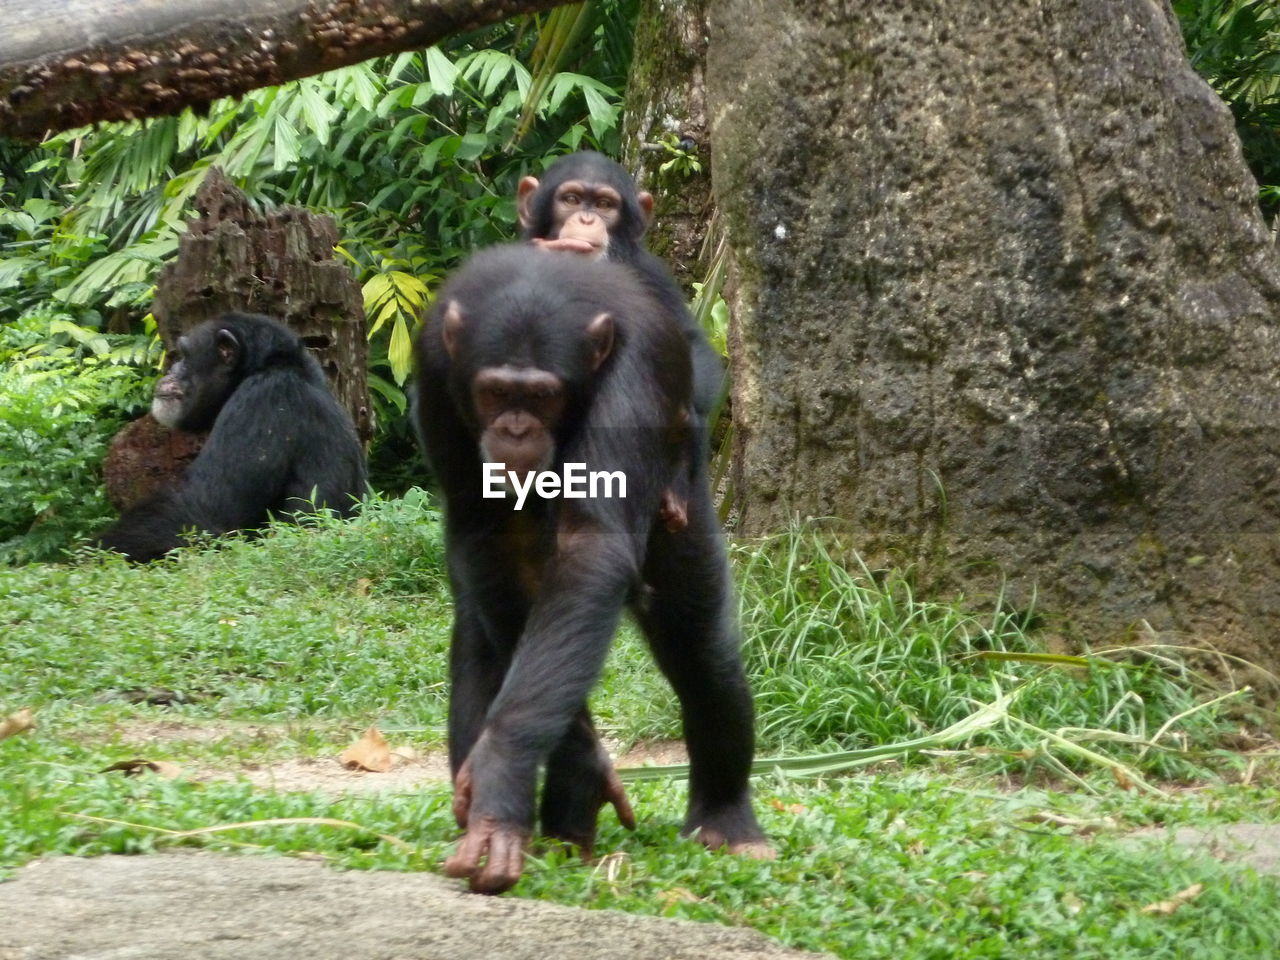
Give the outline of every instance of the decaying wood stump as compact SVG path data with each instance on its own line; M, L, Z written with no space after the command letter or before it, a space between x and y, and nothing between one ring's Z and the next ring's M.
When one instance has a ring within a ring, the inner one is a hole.
M173 483L182 473L199 452L208 433L193 433L165 428L148 413L123 427L113 439L103 464L106 494L110 503L122 512L158 490Z
M164 345L169 350L184 332L229 310L264 314L277 318L296 332L316 356L337 398L350 412L361 440L367 444L374 429L366 375L367 344L360 286L346 266L333 259L332 251L339 238L332 219L290 205L262 213L218 169L213 169L196 196L197 217L180 240L177 258L160 273L153 309ZM109 498L121 510L178 478L197 451L204 437L177 437L148 417L124 428L113 442L103 466Z

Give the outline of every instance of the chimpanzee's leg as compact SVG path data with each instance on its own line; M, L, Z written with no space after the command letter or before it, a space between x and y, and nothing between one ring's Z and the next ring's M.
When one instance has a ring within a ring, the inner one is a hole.
M652 589L648 604L636 613L660 667L679 696L691 766L689 807L683 830L713 849L725 846L732 852L764 857L773 855L755 818L749 798L749 772L754 750L753 705L741 662L733 599L723 539L705 480L700 479L693 489L687 529L674 534L658 527L651 536L643 579Z
M606 803L613 804L622 825L634 830L634 816L612 763L598 737L587 709L583 707L548 758L540 811L542 834L580 846L584 859L592 856L599 809Z

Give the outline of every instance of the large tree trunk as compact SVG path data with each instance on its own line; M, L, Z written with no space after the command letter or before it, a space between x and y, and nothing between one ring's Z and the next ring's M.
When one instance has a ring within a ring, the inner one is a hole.
M1090 641L1116 640L1144 621L1163 634L1211 641L1280 668L1280 419L1280 272L1226 108L1189 67L1171 11L1153 0L1037 0L848 4L839 0L721 0L713 5L708 74L716 193L727 216L737 266L735 390L744 527L749 533L777 529L794 515L846 517L873 560L917 564L931 584L993 593L1007 575L1007 598L1036 606Z
M130 0L5 0L0 45L0 135L37 138L46 132L94 122L159 115L361 61L374 56L431 46L447 36L516 15L557 6L568 0Z

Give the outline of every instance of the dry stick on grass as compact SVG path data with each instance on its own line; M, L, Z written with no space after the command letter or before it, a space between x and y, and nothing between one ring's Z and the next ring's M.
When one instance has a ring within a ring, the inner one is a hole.
M87 821L122 826L151 831L170 839L190 838L238 829L295 825L310 825L331 826L357 830L377 837L381 840L408 852L417 852L417 847L395 836L378 832L354 822L322 817L274 818L239 822L178 831L146 824L142 824L61 810L67 816ZM258 849L264 849L259 845L229 840L231 844Z

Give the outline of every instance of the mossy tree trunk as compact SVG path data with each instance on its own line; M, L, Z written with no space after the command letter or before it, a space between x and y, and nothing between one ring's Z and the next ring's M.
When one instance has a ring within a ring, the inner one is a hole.
M1210 641L1280 668L1280 273L1226 107L1191 70L1168 4L1149 0L1013 0L1006 4L928 0L852 5L836 0L713 0L708 76L716 193L728 222L737 278L733 338L738 483L746 532L776 531L796 515L844 517L873 561L916 565L926 583L971 594L1002 589L1014 604L1036 606L1083 640L1123 639L1145 623L1163 636Z
M692 294L691 283L702 280L706 265L702 252L713 207L710 173L709 125L706 113L705 66L707 42L706 0L643 0L636 23L632 65L627 85L623 134L624 165L636 175L639 184L655 196L654 222L647 239L650 250L667 261L686 292ZM703 164L701 174L671 170L663 174L659 168L673 156L662 144L664 138L687 139L693 145L687 150Z

